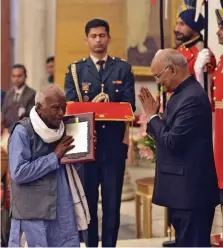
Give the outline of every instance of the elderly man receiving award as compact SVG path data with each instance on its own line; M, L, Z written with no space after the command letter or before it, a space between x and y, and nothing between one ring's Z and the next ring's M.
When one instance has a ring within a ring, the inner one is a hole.
M64 94L54 85L50 85L37 94L35 104L30 113L30 117L22 120L17 123L13 129L9 141L9 161L11 180L11 216L12 220L10 234L9 247L20 247L21 235L25 236L28 247L80 247L78 230L86 230L90 219L87 204L82 187L75 169L73 165L67 165L73 168L70 173L72 173L73 183L71 183L69 174L66 170L66 166L61 164L60 160L65 154L65 153L73 148L73 137L64 135L65 131L65 126L63 122L63 118L66 110L66 102Z

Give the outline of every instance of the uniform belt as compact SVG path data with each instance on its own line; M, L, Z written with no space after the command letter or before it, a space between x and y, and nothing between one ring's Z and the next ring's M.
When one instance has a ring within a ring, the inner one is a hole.
M223 109L223 101L215 101L215 109Z

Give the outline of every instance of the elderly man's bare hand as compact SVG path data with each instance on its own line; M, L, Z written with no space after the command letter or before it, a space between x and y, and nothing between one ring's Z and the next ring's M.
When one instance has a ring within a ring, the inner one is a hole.
M138 95L140 101L142 105L145 115L149 118L153 115L157 114L159 110L160 104L159 106L159 102L158 102L154 99L152 95L147 88L143 87L142 86Z
M75 139L71 136L66 136L64 137L63 137L61 141L58 144L55 149L56 157L57 155L58 159L60 159L64 156L66 152L74 148L74 145L71 145L74 140Z

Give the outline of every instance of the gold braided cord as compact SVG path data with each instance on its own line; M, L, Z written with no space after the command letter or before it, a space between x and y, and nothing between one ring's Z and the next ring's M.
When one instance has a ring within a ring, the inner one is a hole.
M83 100L80 89L78 80L76 68L76 64L75 63L71 65L71 71L73 78L76 90L78 97L79 102L83 102Z
M105 93L104 92L104 84L102 84L101 87L101 93L100 93L91 101L94 102L109 102L109 95ZM125 131L123 139L123 143L128 145L129 144L129 140L130 138L132 141L132 131L129 139L129 128L130 126L129 122L126 122L125 127ZM125 116L126 119L131 120L132 120L131 116ZM132 125L133 127L133 123L132 121Z
M197 36L194 38L186 42L182 43L182 46L185 46L189 44L195 42L193 41L199 40L200 36L199 34L198 36Z
M101 93L100 93L91 101L94 102L109 102L109 95L105 93L104 92L104 84L101 84Z
M93 102L109 102L109 96L103 92L102 92L96 96L92 101Z
M79 85L77 74L76 68L76 64L75 63L71 65L71 71L75 86L78 97L79 102L83 102L83 100ZM108 94L104 93L103 88L104 90L104 85L102 85L102 89L101 93L100 93L91 101L94 102L109 102L109 98Z

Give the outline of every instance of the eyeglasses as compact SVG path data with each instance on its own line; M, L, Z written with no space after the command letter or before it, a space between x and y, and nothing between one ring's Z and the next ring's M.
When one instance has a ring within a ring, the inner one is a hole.
M169 67L170 66L166 66L160 73L154 76L155 80L158 81L159 81L160 77Z

